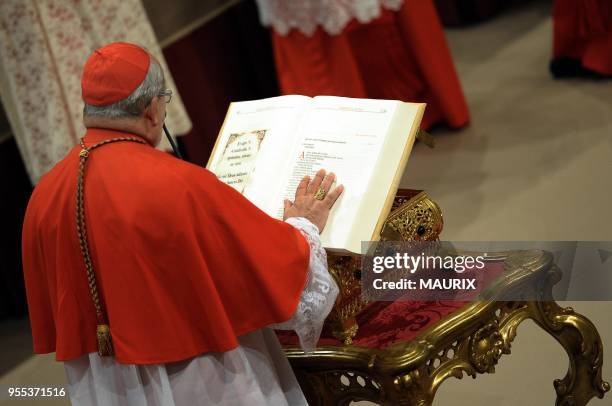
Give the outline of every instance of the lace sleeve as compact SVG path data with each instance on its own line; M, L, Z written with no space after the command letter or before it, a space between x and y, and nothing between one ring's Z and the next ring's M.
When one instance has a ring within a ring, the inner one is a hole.
M314 350L321 333L324 321L334 305L339 290L337 285L328 271L326 252L321 244L318 228L306 218L298 217L287 218L286 222L299 229L308 241L310 246L310 258L307 281L295 313L291 319L285 322L271 326L279 330L294 330L298 335L302 349L307 352Z

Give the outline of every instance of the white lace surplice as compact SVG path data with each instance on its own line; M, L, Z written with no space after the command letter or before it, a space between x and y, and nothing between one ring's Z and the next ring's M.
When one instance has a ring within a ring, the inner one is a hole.
M189 360L170 364L152 365L132 365L118 364L113 357L101 358L94 352L65 363L71 400L74 406L153 406L242 405L308 405L272 328L295 330L299 337L302 348L307 351L314 349L325 319L333 307L338 291L338 287L328 272L326 254L321 244L317 227L305 218L288 218L287 222L300 230L310 244L310 259L307 282L294 315L289 321L262 329L239 337L239 346L233 350L221 353L207 353Z
M307 36L311 36L319 25L329 35L337 35L343 30L350 20L355 19L361 23L368 23L381 15L381 8L397 11L401 8L404 0L302 0L298 1L276 0L256 0L261 24L265 26L270 26L281 35L287 35L291 29L297 29Z

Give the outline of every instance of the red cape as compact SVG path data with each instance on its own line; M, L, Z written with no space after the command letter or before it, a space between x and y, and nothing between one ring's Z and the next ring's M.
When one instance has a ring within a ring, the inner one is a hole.
M382 9L379 17L366 24L353 20L338 35L329 35L319 26L310 37L295 29L283 36L272 30L273 47L279 85L283 94L328 95L364 98L377 98L428 103L420 127L426 128L443 121L453 128L464 127L469 121L469 112L439 18L432 0L405 1L398 12Z
M164 363L186 359L210 351L222 352L236 348L238 336L290 318L295 311L306 280L309 258L309 246L299 231L288 224L271 218L205 169L179 160L150 146L131 142L118 142L93 150L87 162L85 185L85 202L88 239L100 290L110 324L116 358L121 363L141 364ZM23 263L35 353L56 352L56 360L68 360L96 350L96 319L77 237L75 211L76 187L80 147L77 146L39 182L29 202L23 229ZM107 130L89 129L85 138L87 146L108 138L131 135Z
M583 67L604 75L612 75L612 5L609 0L556 0L553 11L554 29L554 58L571 58L581 60Z

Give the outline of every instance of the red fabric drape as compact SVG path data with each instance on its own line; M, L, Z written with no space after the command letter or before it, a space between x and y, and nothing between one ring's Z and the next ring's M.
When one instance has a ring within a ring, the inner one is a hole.
M608 0L556 0L553 12L554 26L554 58L570 58L580 60L583 67L598 73L606 75L612 75L612 3Z
M319 27L310 38L297 30L293 30L285 37L273 31L272 35L279 85L283 94L328 95L392 99L407 101L424 102L428 104L422 124L425 128L442 121L455 128L465 126L469 120L468 108L461 88L439 19L432 1L428 0L412 1L408 0L398 12L383 10L380 17L365 25L353 20L340 35L330 36Z

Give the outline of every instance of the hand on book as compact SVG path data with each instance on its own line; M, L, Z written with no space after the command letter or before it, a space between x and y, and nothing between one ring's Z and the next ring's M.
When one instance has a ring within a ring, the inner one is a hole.
M327 174L325 170L321 169L316 174L312 181L309 176L305 176L297 187L294 201L284 200L284 219L291 217L305 217L318 227L320 233L322 233L328 218L330 211L337 199L345 188L341 185L332 188L336 176L331 172Z

